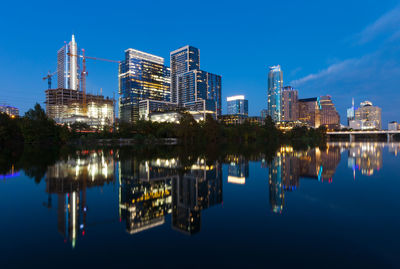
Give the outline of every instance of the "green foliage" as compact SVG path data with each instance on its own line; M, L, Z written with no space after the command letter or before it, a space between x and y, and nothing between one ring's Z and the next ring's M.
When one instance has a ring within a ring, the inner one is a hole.
M19 119L15 119L10 118L7 114L3 113L0 113L0 151L2 151L6 149L6 148L10 148L14 147L18 144L23 143L24 139L19 124Z

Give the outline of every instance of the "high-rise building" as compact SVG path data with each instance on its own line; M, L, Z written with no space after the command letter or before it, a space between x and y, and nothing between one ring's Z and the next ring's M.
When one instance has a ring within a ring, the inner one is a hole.
M68 89L75 90L79 90L79 67L77 43L76 43L74 34L71 40L68 44L66 44L61 48L60 48L57 54L57 78L58 88Z
M177 103L178 106L185 107L185 103L191 103L203 100L207 100L212 102L206 102L208 111L215 111L215 115L221 115L221 76L200 70L200 50L188 45L170 53L171 73L171 101ZM214 102L210 107L208 105Z
M315 97L313 98L300 99L298 100L299 108L299 121L303 122L309 126L314 128L318 128L320 125L320 111L322 108L320 103L320 99L319 97Z
M273 66L269 68L270 70L268 76L268 113L275 122L277 122L281 121L282 110L281 109L281 98L283 83L283 77L282 73L281 68L278 64L277 66Z
M281 121L296 121L298 118L298 91L292 87L291 86L287 86L282 89L281 107Z
M170 69L164 65L164 58L136 50L132 48L125 50L125 60L122 61L119 66L119 92L120 96L119 101L119 112L121 121L130 122L136 122L139 118L139 102L147 99L152 100L170 102Z
M320 124L324 126L329 129L336 129L340 127L340 117L338 112L337 112L335 107L330 96L321 96L320 99L320 103L321 107L320 114L321 115L320 120Z
M181 94L178 90L178 81L177 76L183 74L192 70L200 70L200 50L194 47L188 45L178 49L170 53L171 77L171 101L177 103L182 103L182 99Z
M347 123L348 127L350 125L350 121L354 120L355 114L354 99L353 97L352 102L352 107L347 109Z
M363 130L374 129L380 130L382 126L381 125L381 108L377 107L378 106L373 106L372 102L368 101L366 101L361 103L359 108L355 110L355 113L354 120L350 121L350 128L355 129L359 129Z
M228 114L233 115L238 114L248 116L248 100L246 100L244 95L237 95L235 96L227 97L227 110Z

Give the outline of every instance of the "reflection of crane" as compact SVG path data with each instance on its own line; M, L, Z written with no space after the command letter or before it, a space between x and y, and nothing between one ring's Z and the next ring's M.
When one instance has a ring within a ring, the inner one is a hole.
M90 57L85 55L85 51L86 50L82 49L82 55L76 55L69 53L67 54L70 56L74 57L78 57L82 58L82 62L81 81L81 87L83 95L83 108L86 113L87 106L86 108L86 77L88 74L86 68L86 59L98 60L103 61L109 62L120 63L120 61L111 60L102 58Z
M41 79L46 80L47 78L48 82L48 89L51 89L51 86L52 76L58 72L56 71L52 73L49 71L47 75L48 76L46 76Z

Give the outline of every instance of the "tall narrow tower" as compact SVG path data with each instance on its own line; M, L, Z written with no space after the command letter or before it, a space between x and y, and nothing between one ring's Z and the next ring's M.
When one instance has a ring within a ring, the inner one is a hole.
M73 34L71 41L67 44L60 48L57 54L57 80L58 88L78 90L79 88L78 71L78 67L77 44L75 40L75 36Z
M281 121L282 114L281 103L281 98L283 83L283 77L282 73L281 68L278 64L277 66L273 66L269 68L270 70L268 74L268 114L273 120L273 121L277 122Z

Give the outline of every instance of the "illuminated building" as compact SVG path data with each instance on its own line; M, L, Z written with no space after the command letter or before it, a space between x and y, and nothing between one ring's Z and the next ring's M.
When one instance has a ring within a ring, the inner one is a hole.
M224 124L227 125L235 125L242 124L246 121L248 117L244 115L240 115L236 114L237 115L223 115L219 117L219 121Z
M111 126L114 122L114 100L105 97L101 95L96 95L86 94L86 105L83 104L83 92L67 89L49 89L45 91L46 95L46 113L49 118L54 119L56 123L69 125L76 122L86 123L91 127L95 129L100 129L105 126Z
M119 64L119 115L121 121L130 122L136 122L139 118L139 102L143 100L170 101L170 69L164 65L164 58L136 50L130 48L130 49L125 50L125 59Z
M277 66L273 66L269 68L268 79L268 114L272 119L273 121L277 122L281 121L282 112L281 105L281 101L283 82L283 77L282 73L281 68L278 64Z
M355 112L354 101L354 97L352 100L352 107L347 109L347 123L348 127L350 125L350 121L353 121L355 118Z
M161 101L153 100L152 100L146 99L148 100L143 100L139 102L139 119L142 120L150 120L150 118L153 113L157 114L162 113L168 113L179 110L178 109L177 103Z
M57 53L57 78L58 88L75 90L75 91L79 90L79 66L77 52L77 44L74 35L72 35L72 39L69 43L64 45Z
M235 96L227 97L227 114L233 115L238 114L247 116L248 114L248 100L245 99L244 95L239 95Z
M182 114L179 112L160 112L158 113L152 113L150 116L149 120L153 122L168 123L177 123L179 124L182 117ZM196 122L204 121L205 117L204 113L195 113L192 111L190 111L186 113L190 113Z
M398 122L394 121L390 122L388 124L388 130L391 131L399 130L399 126Z
M359 108L355 110L355 115L354 120L350 121L350 128L357 130L380 130L381 128L381 108L374 106L371 102L367 101L361 103Z
M14 118L19 116L19 109L15 107L4 105L0 105L0 113L4 113L8 115L9 117Z
M281 117L281 121L294 121L298 120L298 91L292 87L291 86L287 86L283 88L282 93L281 106L282 112Z
M320 124L328 129L338 129L340 126L340 117L338 112L337 112L335 107L330 96L321 96L320 99L321 110L320 111Z
M265 124L265 120L261 117L257 116L251 116L246 119L247 122L253 125L263 125Z
M215 111L214 117L221 115L221 76L200 70L200 53L199 49L189 46L185 46L170 53L171 73L171 101L176 103L183 108L188 103L195 103L199 101L205 100L206 108L207 111Z
M321 118L320 110L322 109L320 102L320 98L318 97L314 97L316 98L312 98L300 99L298 100L299 108L299 121L300 121L306 124L310 127L317 128L320 126Z

